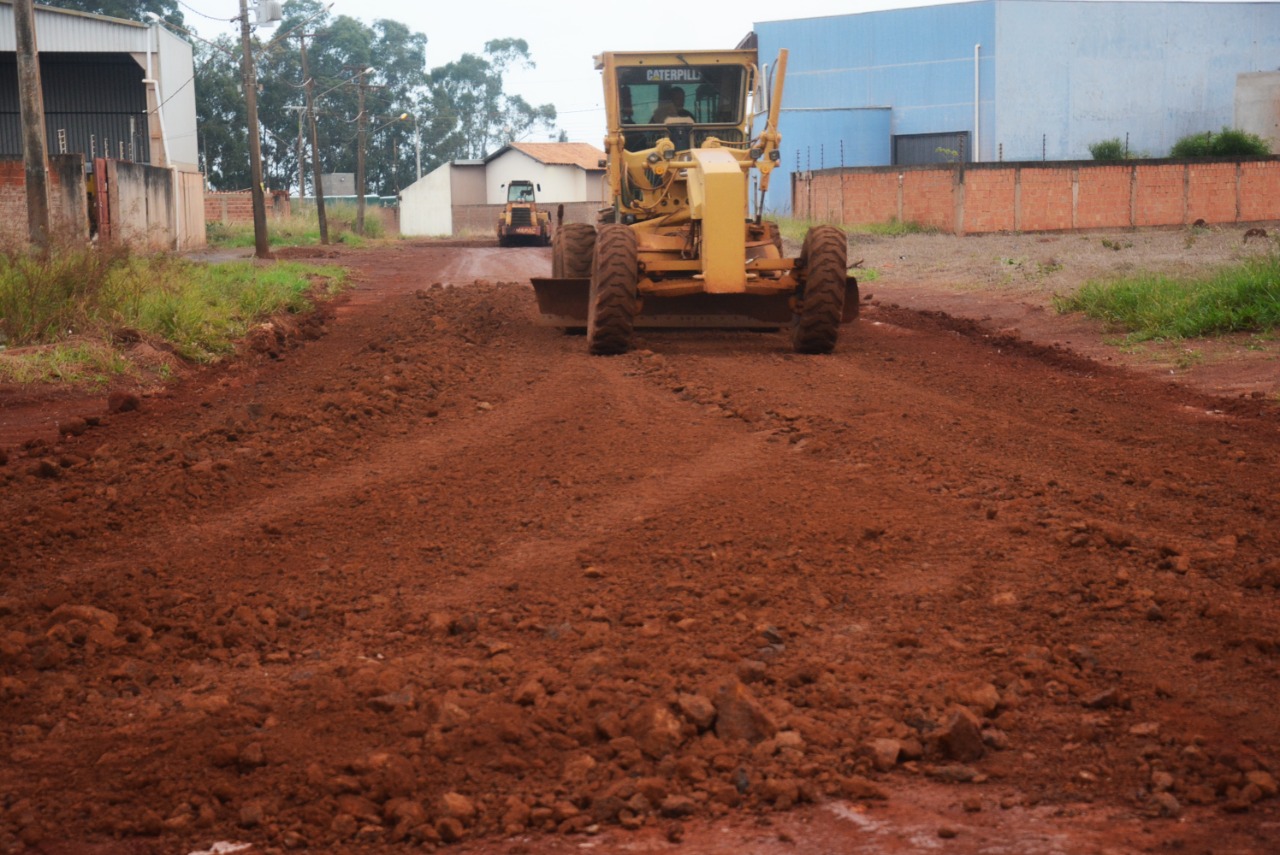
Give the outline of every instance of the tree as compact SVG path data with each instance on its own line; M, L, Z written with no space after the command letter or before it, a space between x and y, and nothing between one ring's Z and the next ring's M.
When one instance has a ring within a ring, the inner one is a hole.
M390 196L416 177L414 126L417 119L424 172L454 158L479 158L539 127L553 128L557 112L552 104L535 106L503 89L503 77L510 69L534 67L526 40L514 38L487 41L482 55L469 54L428 72L426 65L427 37L394 20L377 20L371 26L349 16L330 17L323 0L289 0L276 30L255 32L253 50L259 85L258 100L265 182L272 188L296 190L298 113L293 109L304 104L298 33L308 33L309 70L315 83L316 114L323 172L355 172L358 110L355 70L373 68L366 75L366 173L369 192ZM210 186L225 190L244 189L251 184L238 41L224 35L210 43L192 34L196 65L195 91L201 160ZM49 0L49 5L137 20L152 11L179 27L185 27L178 0Z
M145 20L146 13L154 13L170 23L179 26L184 26L184 19L177 0L42 0L43 5L75 11L104 15L127 20L138 21Z
M198 144L207 181L214 188L223 190L244 189L251 186L251 178L247 138L244 130L247 126L247 114L243 93L238 44L229 37L224 37L214 44L195 43Z
M265 130L264 153L271 185L293 188L297 174L296 142L298 115L290 108L303 106L304 97L297 32L298 24L311 18L304 31L314 35L308 42L308 64L315 86L318 133L321 141L321 164L324 172L355 172L358 129L357 70L373 69L362 75L366 84L366 173L369 191L390 196L414 176L413 136L397 118L416 109L428 78L425 69L426 35L415 33L399 22L381 19L370 26L346 15L330 20L320 4L309 0L295 0L273 39L259 55L260 78L275 81L260 97L261 120ZM282 39L279 33L296 32Z
M486 43L483 57L465 53L460 59L432 70L428 107L432 115L430 145L435 163L456 159L477 159L541 126L552 129L556 118L555 106L549 104L534 107L519 96L507 95L503 89L503 74L514 66L530 68L534 66L524 39L497 39Z

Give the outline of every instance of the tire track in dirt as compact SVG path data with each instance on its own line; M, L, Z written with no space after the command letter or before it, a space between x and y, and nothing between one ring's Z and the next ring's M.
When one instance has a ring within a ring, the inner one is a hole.
M598 822L609 847L670 847L667 828L683 822L689 851L714 852L715 842L810 851L907 851L942 825L963 830L947 849L1063 847L1252 844L1274 819L1274 691L1280 625L1262 563L1275 549L1271 425L1240 410L1221 423L1177 408L1199 400L960 334L919 316L903 327L862 322L830 358L794 358L782 335L642 333L643 351L589 360L582 340L535 327L527 287L480 283L433 289L414 249L398 248L362 269L371 291L324 339L101 430L42 452L69 461L53 478L10 465L0 503L0 533L17 543L0 584L0 691L8 762L1 773L0 846L100 844L166 851L243 838L267 848L392 851L462 835L473 852L580 847L579 832ZM743 686L738 712L770 722L765 732L718 733L707 712L724 685ZM943 739L962 705L973 718L969 755ZM808 800L843 806L868 823L813 809L784 812ZM1245 453L1233 464L1210 452L1220 446ZM1188 822L1161 820L1172 803Z

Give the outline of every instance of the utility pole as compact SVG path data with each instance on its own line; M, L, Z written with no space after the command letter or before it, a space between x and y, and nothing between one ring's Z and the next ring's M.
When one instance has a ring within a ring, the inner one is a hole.
M300 207L305 193L305 171L304 148L304 138L303 127L304 117L303 112L306 108L302 106L292 106L285 108L298 112L298 129L297 148L298 168L299 190L298 194Z
M321 244L326 246L329 242L320 157L313 93L313 80L309 74L306 47L307 34L300 33L301 49L301 61L306 97L306 103L312 147L313 185L316 202Z
M249 18L246 0L239 0L242 49L242 74L247 110L252 187L251 194L255 234L255 254L258 259L271 258L266 221L265 192L263 184L261 146L256 96L257 84L251 47Z
M33 0L15 0L13 5L24 159L29 239L33 245L43 250L48 248L50 227L47 167L47 153L42 89L35 29Z
M364 76L373 69L366 67L347 66L348 69L355 71L358 90L357 139L357 161L355 183L355 189L357 197L357 209L355 230L358 235L364 235L365 203L365 163L366 129L365 101L368 85Z

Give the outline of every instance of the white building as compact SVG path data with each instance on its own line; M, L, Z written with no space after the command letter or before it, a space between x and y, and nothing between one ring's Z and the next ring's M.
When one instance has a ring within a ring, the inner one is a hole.
M493 218L488 206L505 206L508 183L514 180L528 180L538 185L537 200L542 205L598 204L603 197L604 168L599 165L606 155L602 150L586 143L511 143L480 161L456 161L442 165L400 193L400 232L410 236L433 236L452 235L467 226L480 229Z

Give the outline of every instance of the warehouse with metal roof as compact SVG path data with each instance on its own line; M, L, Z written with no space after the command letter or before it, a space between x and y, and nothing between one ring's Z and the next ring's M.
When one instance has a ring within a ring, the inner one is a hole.
M81 153L89 163L97 156L195 171L198 163L193 53L189 43L160 26L38 5L34 15L46 120L47 151L52 155ZM0 0L0 157L21 157L22 150L13 8L11 0Z
M789 59L781 125L785 157L770 186L768 206L776 211L790 209L789 173L843 166L889 166L951 161L974 162L1090 159L1089 145L1107 139L1123 139L1135 155L1162 157L1181 136L1238 127L1280 141L1280 2L1110 2L1094 0L979 0L970 2L829 17L756 23L754 31L762 62L771 62L781 48L788 49Z

